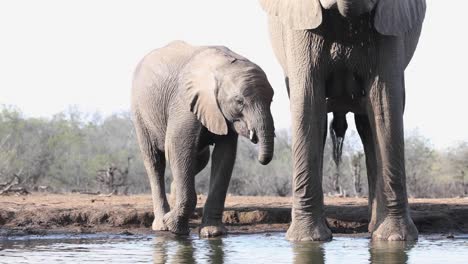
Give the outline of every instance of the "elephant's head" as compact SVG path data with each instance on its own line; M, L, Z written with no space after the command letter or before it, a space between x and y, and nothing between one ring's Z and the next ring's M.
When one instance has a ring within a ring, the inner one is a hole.
M374 25L377 31L382 34L398 36L407 32L415 26L421 24L424 18L426 6L426 0L260 0L262 7L269 15L278 16L283 23L294 29L301 30L317 28L322 22L322 9L330 9L337 8L343 17L355 17L375 10Z
M268 164L273 157L274 143L274 124L270 110L273 94L273 90L261 68L248 60L223 47L204 48L193 57L185 67L182 76L182 84L186 89L186 93L190 109L210 132L219 135L226 135L229 128L248 138L254 143L259 143L258 161L262 164Z

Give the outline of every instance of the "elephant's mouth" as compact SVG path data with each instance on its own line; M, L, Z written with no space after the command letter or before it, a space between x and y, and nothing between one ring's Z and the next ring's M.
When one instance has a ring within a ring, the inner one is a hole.
M254 144L257 144L258 142L258 137L255 131L253 130L249 130L249 137L250 141Z

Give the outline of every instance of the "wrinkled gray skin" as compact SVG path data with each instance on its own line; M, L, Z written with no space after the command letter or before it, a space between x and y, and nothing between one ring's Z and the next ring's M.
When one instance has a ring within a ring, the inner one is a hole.
M364 146L368 171L370 218L369 230L374 240L417 240L418 232L409 214L405 178L403 131L403 116L405 100L404 71L414 53L419 37L425 13L425 0L297 0L293 1L273 0L259 0L268 15L273 50L284 71L291 102L292 122L293 182L293 199L292 222L286 237L291 240L329 240L332 236L324 217L322 182L323 150L327 131L327 112L333 112L335 116L333 132L338 138L346 129L344 115L348 112L354 112L356 125Z
M205 237L218 236L227 232L222 223L225 197L235 161L238 135L242 135L259 144L258 160L262 164L270 163L273 155L274 141L274 125L270 110L273 92L264 72L255 64L224 47L195 47L181 41L175 41L146 55L137 68L134 76L132 94L132 106L133 118L141 151L151 186L155 218L152 226L153 230L168 230L177 234L189 234L188 220L195 208L197 201L193 177L204 168L208 162L210 154L209 145L214 145L209 192L204 209L200 236ZM174 207L170 209L165 193L164 176L166 161L170 163L176 194Z

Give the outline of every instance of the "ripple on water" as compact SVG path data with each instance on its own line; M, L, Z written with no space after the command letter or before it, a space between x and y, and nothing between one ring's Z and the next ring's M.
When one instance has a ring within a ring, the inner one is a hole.
M11 237L7 239L0 240L0 263L62 263L66 262L93 263L196 263L351 263L468 263L468 236L459 236L455 239L434 239L434 237L421 237L417 243L393 242L372 242L367 238L345 237L336 237L332 241L323 243L317 242L302 242L294 243L286 241L283 233L234 235L216 239L199 239L195 236L181 238L171 235L161 235L129 236L100 234L76 236L77 235Z

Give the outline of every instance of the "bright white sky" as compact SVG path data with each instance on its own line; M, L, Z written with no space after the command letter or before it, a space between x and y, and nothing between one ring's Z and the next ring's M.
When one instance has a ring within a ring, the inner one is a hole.
M19 107L27 116L46 117L67 109L71 105L77 105L81 111L92 112L98 111L106 115L116 112L129 110L129 98L132 73L139 60L152 49L162 46L175 39L181 39L197 45L225 45L260 65L266 72L275 90L275 95L272 110L277 128L290 128L289 104L283 81L283 75L270 46L265 15L256 0L199 0L195 1L165 0L137 1L97 0L48 0L36 1L12 0L0 2L0 103ZM429 138L436 147L445 147L462 140L468 140L468 90L466 86L468 55L468 38L466 16L468 1L456 0L427 0L428 6L424 28L416 54L406 72L407 104L405 116L406 129L418 128L421 134Z

